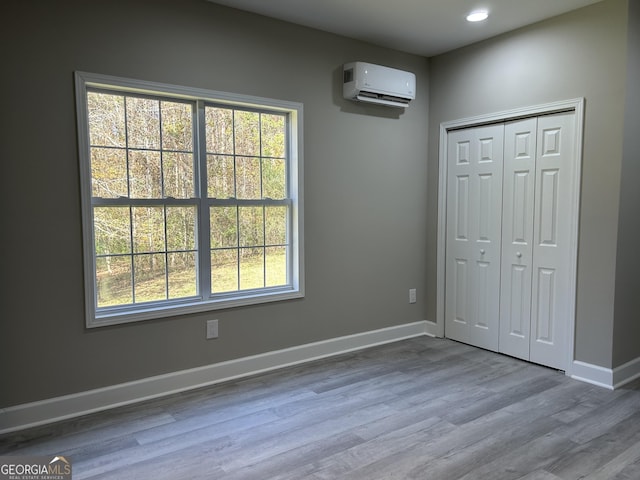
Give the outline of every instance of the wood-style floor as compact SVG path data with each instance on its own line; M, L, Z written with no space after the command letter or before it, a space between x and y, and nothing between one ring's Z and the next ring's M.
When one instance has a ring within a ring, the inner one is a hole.
M72 459L74 480L89 479L183 480L212 479L289 480L318 479L525 480L640 480L640 380L613 392L573 380L562 373L443 339L420 337L285 369L245 379L0 437L0 455L64 455Z

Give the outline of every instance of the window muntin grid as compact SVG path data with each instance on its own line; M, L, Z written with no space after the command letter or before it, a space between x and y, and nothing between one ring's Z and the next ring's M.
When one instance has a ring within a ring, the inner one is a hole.
M198 296L196 227L198 206L195 202L195 165L194 136L195 103L153 97L90 89L87 95L91 182L92 186L95 265L95 299L97 309L194 297ZM176 199L190 200L192 205L180 205Z
M288 198L286 144L286 115L209 105L205 108L208 197L210 203L211 289L214 294L287 285L289 281L288 263L289 247L288 227L291 203Z

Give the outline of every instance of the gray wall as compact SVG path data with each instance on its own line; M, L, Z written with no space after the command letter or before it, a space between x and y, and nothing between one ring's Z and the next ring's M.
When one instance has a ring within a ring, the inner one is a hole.
M430 59L429 159L427 293L427 318L435 320L438 150L439 126L441 122L520 107L579 97L586 97L577 293L576 359L609 368L612 364L612 342L614 318L614 296L622 150L626 50L627 0L607 0L602 2L475 45Z
M438 132L440 122L575 97L586 97L586 106L578 276L576 359L610 368L638 356L638 236L639 125L638 0L631 0L632 16L627 40L626 0L609 0L430 60L194 0L35 0L14 3L0 32L0 50L3 59L0 198L2 266L0 276L0 408L325 339L420 320L435 320ZM79 183L72 73L77 70L303 102L304 108L306 298L300 300L89 330L84 329ZM418 98L400 116L385 108L360 106L340 99L340 65L357 59L414 71L418 79ZM204 340L204 320L220 318L220 339ZM418 304L408 305L408 288L418 288Z
M640 71L640 0L630 0L629 5L627 83L621 184L619 226L618 233L618 258L616 270L615 314L613 366L619 366L640 356L640 324L638 317L640 310L640 250L639 246L640 230Z
M427 166L428 60L222 7L200 0L13 1L0 30L2 104L0 206L2 212L0 330L0 408L311 342L426 319L425 291ZM84 329L79 181L75 121L73 72L77 70L303 102L304 112L306 299L97 329ZM384 107L360 106L341 99L341 64L358 59L412 71L417 74L417 98L402 115ZM207 318L220 318L220 339L206 342L204 323ZM418 289L418 304L408 305L408 288Z

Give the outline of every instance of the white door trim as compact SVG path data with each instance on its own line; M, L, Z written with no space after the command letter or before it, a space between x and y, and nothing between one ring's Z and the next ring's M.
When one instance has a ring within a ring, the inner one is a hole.
M574 185L574 195L572 199L572 210L579 213L580 199L583 133L584 123L584 97L509 110L490 114L471 117L440 123L439 158L438 211L437 266L437 303L436 307L437 325L436 335L442 338L445 334L445 317L446 221L447 199L447 136L449 131L456 129L472 127L480 125L519 119L566 111L574 111L576 132L575 139L575 156L577 163L572 181ZM575 300L571 302L570 317L574 320L569 323L568 334L569 344L567 349L566 374L570 376L574 359L575 325L575 308L577 276L577 266L579 215L575 215L570 221L571 235L570 243L571 247L570 271L572 272L569 296Z

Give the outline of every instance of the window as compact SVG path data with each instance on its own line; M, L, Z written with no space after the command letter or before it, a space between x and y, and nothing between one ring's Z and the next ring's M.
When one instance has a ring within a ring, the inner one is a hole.
M300 104L76 72L80 167L81 173L87 326L91 327L300 297L304 295L302 251L301 138L302 108Z

